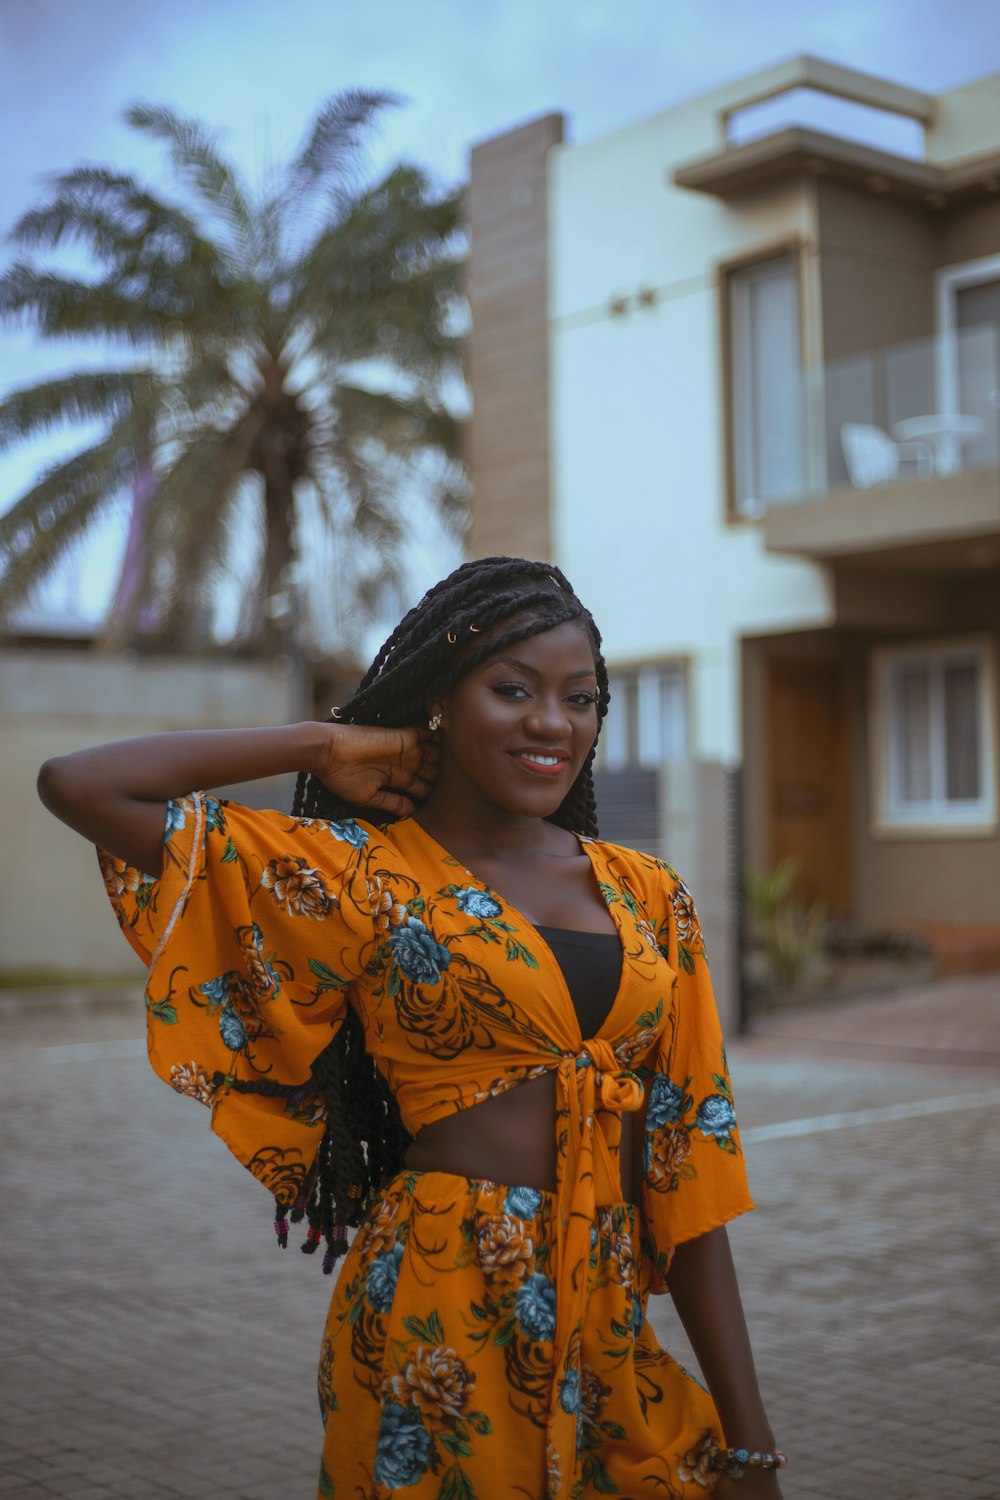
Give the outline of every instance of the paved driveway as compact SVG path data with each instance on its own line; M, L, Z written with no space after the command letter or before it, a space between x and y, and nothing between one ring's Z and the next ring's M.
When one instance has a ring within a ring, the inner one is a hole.
M273 1247L268 1201L207 1131L204 1111L162 1087L144 1061L138 1003L74 1004L72 996L48 995L0 1003L0 1079L5 1107L2 1259L5 1420L0 1446L0 1495L98 1500L212 1496L216 1500L312 1500L320 1439L313 1373L329 1288L316 1263ZM1000 990L994 980L800 1017L768 1017L755 1036L730 1048L735 1089L759 1211L731 1227L764 1392L779 1441L791 1457L783 1482L786 1500L1000 1500L996 1435L998 1179L1000 1164ZM655 1316L668 1348L684 1349L668 1302Z

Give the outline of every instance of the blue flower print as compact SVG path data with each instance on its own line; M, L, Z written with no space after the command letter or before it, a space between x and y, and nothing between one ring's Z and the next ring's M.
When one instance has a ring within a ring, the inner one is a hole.
M425 1472L430 1454L431 1440L417 1411L391 1402L383 1406L379 1431L374 1469L374 1480L377 1485L391 1491L416 1484Z
M226 825L225 812L219 800L212 796L206 796L203 803L206 816L206 827L208 831L220 831L225 829Z
M409 917L406 922L394 928L390 935L389 940L395 961L405 976L418 984L437 984L440 980L442 971L449 966L451 959L448 949L436 941L423 922L414 917Z
M349 844L356 849L363 847L368 841L368 833L359 827L353 819L339 821L328 821L327 826L336 839Z
M536 1273L525 1281L518 1289L516 1297L516 1315L521 1328L528 1338L538 1342L550 1341L554 1338L556 1315L556 1296L554 1283L542 1273Z
M181 802L174 800L168 800L166 806L166 816L164 836L164 842L169 842L175 832L185 827L185 811Z
M235 976L235 971L230 970L209 981L205 982L198 986L199 992L204 996L211 1006L224 1006L228 1004L231 982Z
M559 1399L561 1407L565 1412L579 1416L582 1412L582 1397L580 1372L572 1368L561 1381L559 1387Z
M225 1045L232 1051L242 1050L247 1044L248 1036L243 1022L239 1015L232 1005L228 1003L222 1011L219 1018L219 1028L221 1037Z
M542 1193L527 1186L514 1186L509 1189L506 1196L506 1208L507 1212L523 1219L533 1219L540 1209L542 1201Z
M369 1268L366 1283L366 1296L369 1303L376 1312L385 1313L391 1308L398 1280L399 1269L403 1256L403 1245L396 1245L390 1250L374 1258Z
M684 1090L674 1083L665 1075L658 1075L653 1079L650 1089L646 1120L646 1129L655 1129L667 1123L672 1123L681 1119L684 1107Z
M456 894L459 910L482 920L499 917L503 909L501 904L495 897L472 886L457 890Z
M729 1141L736 1122L735 1114L731 1101L722 1094L711 1094L704 1099L697 1110L696 1121L697 1128L705 1135L714 1137L717 1142Z
M633 1339L637 1339L644 1325L645 1319L645 1314L641 1298L637 1294L633 1300L632 1315L632 1329Z

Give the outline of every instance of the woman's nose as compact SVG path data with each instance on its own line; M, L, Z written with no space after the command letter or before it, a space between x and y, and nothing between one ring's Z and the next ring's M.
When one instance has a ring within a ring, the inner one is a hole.
M564 738L571 730L572 726L565 706L559 698L537 697L530 706L530 710L525 716L525 727L530 732L549 739Z

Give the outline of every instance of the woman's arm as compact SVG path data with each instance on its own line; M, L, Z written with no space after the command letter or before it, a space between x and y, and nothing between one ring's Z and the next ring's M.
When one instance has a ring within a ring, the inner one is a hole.
M669 1291L718 1410L727 1446L767 1452L774 1450L774 1437L761 1400L726 1228L720 1227L676 1247L669 1271ZM721 1475L715 1491L720 1500L731 1495L742 1500L781 1500L776 1472L748 1469L739 1483Z
M166 801L195 790L304 770L320 777L336 794L355 804L404 816L428 792L433 775L432 752L426 731L306 722L272 728L177 732L112 743L46 761L38 776L38 792L46 807L80 834L149 875L161 872Z

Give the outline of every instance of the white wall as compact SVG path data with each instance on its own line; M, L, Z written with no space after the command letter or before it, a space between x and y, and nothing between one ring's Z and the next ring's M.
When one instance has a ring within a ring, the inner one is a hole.
M759 196L736 209L715 198L673 187L671 175L679 164L719 148L717 98L712 94L594 142L557 148L550 154L552 426L555 554L599 622L611 664L676 653L691 658L695 757L727 762L739 759L738 638L744 633L822 625L831 619L831 604L820 570L803 561L766 556L757 527L725 523L723 399L716 263L795 232L808 240L814 231L811 195L791 189ZM643 287L656 290L655 306L637 307L635 295ZM607 307L615 296L630 299L626 314L612 317Z

